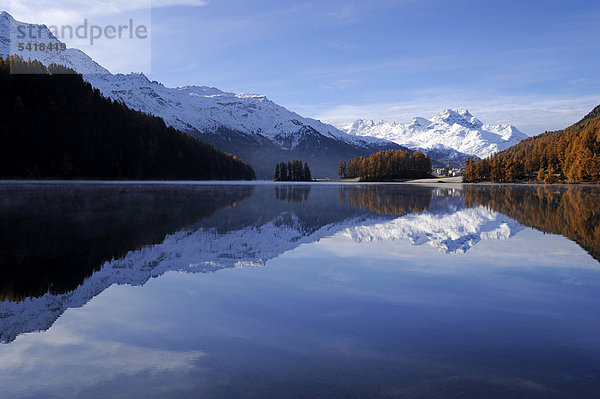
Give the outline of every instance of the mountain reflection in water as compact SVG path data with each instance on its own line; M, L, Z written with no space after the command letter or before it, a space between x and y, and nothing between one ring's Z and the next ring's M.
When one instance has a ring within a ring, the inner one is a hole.
M151 278L173 270L195 273L204 273L232 267L259 266L304 243L309 243L340 233L356 242L407 239L416 245L428 244L447 254L465 252L484 239L509 239L526 226L572 239L599 261L600 252L599 191L590 187L447 186L389 185L255 185L83 184L4 184L0 189L1 255L0 262L0 342L11 342L21 333L48 329L66 309L81 306L113 284L143 285Z

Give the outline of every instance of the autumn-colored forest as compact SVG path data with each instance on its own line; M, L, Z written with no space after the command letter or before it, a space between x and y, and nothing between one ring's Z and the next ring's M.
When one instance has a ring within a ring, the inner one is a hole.
M579 122L563 130L544 133L527 139L491 157L477 161L471 159L467 160L464 177L464 182L478 182L483 181L506 182L583 183L587 182L600 183L600 105Z
M385 181L408 178L420 178L430 176L432 169L431 162L429 156L420 151L416 151L411 156L408 152L400 150L382 151L372 154L367 157L363 156L354 158L346 162L342 160L339 164L338 175L343 178L358 178L362 181Z

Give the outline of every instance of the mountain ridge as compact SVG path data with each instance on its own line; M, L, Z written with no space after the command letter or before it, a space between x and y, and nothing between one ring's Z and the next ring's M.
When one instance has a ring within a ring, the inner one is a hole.
M167 125L201 140L205 138L208 143L225 152L233 153L248 162L256 171L258 176L272 177L275 163L282 160L301 159L309 162L314 176L335 176L338 161L386 149L405 149L397 144L377 138L351 136L333 126L311 118L305 118L271 101L265 96L246 93L229 93L210 87L192 85L169 88L156 81L151 81L142 73L112 74L80 50L68 48L64 51L24 51L17 54L25 59L36 59L46 66L54 63L74 69L106 97L125 104L132 109L162 118ZM0 56L8 57L14 51L10 43L16 43L18 27L39 27L40 34L30 41L61 43L44 25L33 25L17 21L4 11L0 16ZM234 142L240 135L246 136L243 146ZM316 148L322 143L327 148Z
M475 117L466 109L445 109L429 119L421 117L416 117L408 124L384 120L378 121L359 119L350 124L339 127L350 135L379 137L416 150L430 151L435 150L447 152L450 158L465 159L469 156L484 158L507 148L529 137L511 125L493 125L485 124Z

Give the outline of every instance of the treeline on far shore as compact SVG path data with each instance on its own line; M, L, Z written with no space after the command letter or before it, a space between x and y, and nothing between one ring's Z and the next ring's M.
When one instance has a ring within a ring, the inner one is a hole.
M312 181L312 176L309 165L305 162L304 163L300 160L296 160L292 161L282 162L276 164L274 175L274 181Z
M353 158L347 161L340 161L338 169L338 176L342 178L357 178L362 181L388 181L412 178L423 178L431 176L432 166L429 156L420 151L416 151L411 154L406 151L400 150L388 150L376 152L368 156L362 156Z

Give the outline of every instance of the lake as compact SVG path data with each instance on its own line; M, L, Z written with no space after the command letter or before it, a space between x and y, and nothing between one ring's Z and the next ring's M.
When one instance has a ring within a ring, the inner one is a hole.
M159 183L14 183L0 183L0 393L7 398L570 398L591 398L600 396L600 189L592 186L432 185L391 184Z

